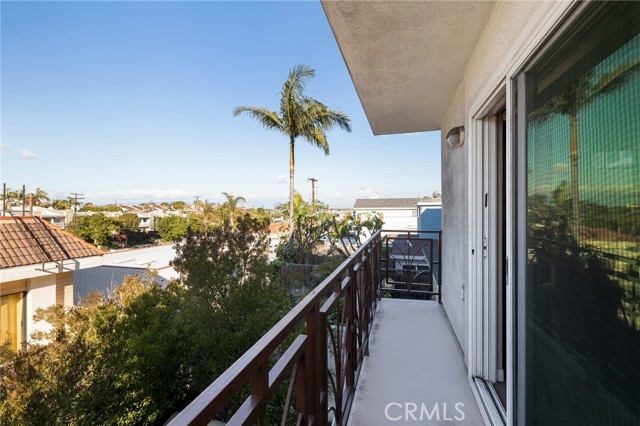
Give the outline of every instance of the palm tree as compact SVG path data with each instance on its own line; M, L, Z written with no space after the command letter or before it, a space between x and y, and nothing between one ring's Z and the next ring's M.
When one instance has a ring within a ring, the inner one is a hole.
M573 85L563 92L553 98L539 109L531 112L530 119L536 121L543 121L547 119L553 114L557 113L569 115L570 137L571 207L572 222L571 231L575 240L579 241L580 220L579 215L579 190L578 159L579 146L578 141L578 114L582 108L594 101L600 95L613 92L631 78L632 74L640 69L640 58L601 75L594 83L593 69L575 81Z
M329 108L320 102L304 95L304 90L309 79L315 77L315 69L305 65L298 65L290 70L289 75L282 87L280 105L280 113L262 107L246 106L236 107L233 111L234 117L244 113L260 122L266 129L279 131L289 138L290 151L289 168L290 177L289 200L289 236L291 242L294 229L294 200L295 142L297 138L301 138L322 150L325 155L329 155L329 146L327 140L326 132L336 125L347 132L351 132L351 122L349 117L339 110Z
M50 204L50 198L46 192L40 188L38 187L35 192L28 194L28 195L32 197L33 202L35 206L46 206Z
M238 206L240 202L246 202L245 198L241 196L235 196L231 193L223 192L222 194L226 197L227 201L223 203L223 204L220 208L221 214L222 212L223 222L229 220L230 227L233 229L234 227L234 219L238 210Z
M200 209L202 213L203 225L204 231L206 232L210 222L215 222L216 218L217 208L216 204L212 203L205 199L204 201L198 200L194 203L196 207L196 209Z

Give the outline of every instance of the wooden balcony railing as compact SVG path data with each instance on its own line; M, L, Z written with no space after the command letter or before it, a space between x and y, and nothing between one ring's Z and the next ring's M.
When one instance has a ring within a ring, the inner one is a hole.
M334 421L336 425L346 425L364 356L368 355L369 338L379 297L382 278L380 274L381 234L379 230L326 279L299 303L225 372L169 423L173 426L205 425L225 410L229 402L248 392L248 396L231 416L228 425L264 425L267 409L272 420L274 408L281 412L281 424L318 425L324 426ZM281 407L274 407L277 393L288 382L288 389Z

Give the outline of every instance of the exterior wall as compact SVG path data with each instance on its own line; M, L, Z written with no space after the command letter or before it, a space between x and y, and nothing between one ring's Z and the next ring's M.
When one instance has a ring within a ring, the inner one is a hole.
M416 229L417 217L417 208L411 209L355 209L356 214L376 212L383 215L383 229L393 230Z
M22 280L17 280L8 282L4 282L0 283L0 295L6 295L21 292L26 292L28 285L28 280L24 279Z
M135 275L148 276L148 271L144 268L121 267L115 266L100 266L93 268L85 269L74 272L73 300L73 304L78 304L90 293L98 291L106 296L110 294L115 286L122 283L125 277ZM164 287L168 282L168 278L164 277L162 273L155 276L155 281L160 285Z
M468 154L464 146L460 148L451 148L445 142L446 130L442 134L441 154L442 158L442 175L441 179L442 193L442 228L443 232L442 251L443 266L442 273L442 301L457 338L462 348L466 353L466 293L468 281L467 254L469 250L468 233L469 226L468 221ZM446 129L464 124L464 84L460 84L442 127Z
M73 306L73 272L64 272L66 273L56 274L56 304L59 304L65 307Z
M442 206L419 206L419 214L417 219L417 223L418 229L423 230L435 230L437 231L442 230Z
M26 329L27 339L30 340L32 333L36 331L47 331L51 329L51 325L43 321L34 322L33 317L37 309L42 308L46 308L52 305L56 304L56 275L52 275L48 276L31 279L28 284L26 300Z
M469 201L473 194L469 183L474 183L475 177L469 175L472 150L476 147L470 130L478 108L497 90L516 60L521 59L522 52L530 41L533 32L539 29L550 9L558 6L553 2L497 2L485 29L467 66L464 79L460 84L441 124L442 134L442 180L443 228L443 303L450 321L463 350L467 352L468 291L476 278L470 276L471 251L480 237L472 235L471 225L477 218L470 215ZM446 144L446 134L451 127L465 125L466 139L462 147L452 148ZM480 255L477 249L475 256Z
M31 334L36 331L47 331L52 327L44 321L34 322L33 318L38 308L46 308L57 303L68 308L74 305L74 273L70 271L58 273L52 272L56 270L55 264L45 264L50 273L35 269L33 264L22 267L10 268L3 270L2 280L0 284L0 295L7 295L17 293L26 293L23 301L24 317L24 333L27 341L31 340ZM91 265L102 261L101 257L86 258L85 265ZM4 279L14 277L30 277L23 279L18 279L9 281ZM78 261L72 265L79 266ZM72 266L71 262L65 266Z

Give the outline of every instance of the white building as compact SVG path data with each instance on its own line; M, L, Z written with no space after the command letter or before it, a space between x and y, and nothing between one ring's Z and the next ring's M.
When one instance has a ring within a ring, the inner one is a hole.
M74 272L74 280L75 284L73 301L76 305L91 292L98 291L107 295L128 276L138 275L142 277L151 277L164 288L171 279L178 278L178 274L170 263L177 256L173 244L166 244L157 246L119 250L104 254L101 265L95 267Z
M417 219L418 215L417 204L422 199L418 198L380 198L376 199L356 199L353 209L356 217L364 214L365 216L376 212L384 222L383 229L394 230L417 230Z
M101 264L103 252L89 244L37 217L1 217L0 222L0 342L11 339L13 349L17 350L22 342L30 341L32 332L49 330L50 325L42 321L34 323L33 316L38 308L46 308L52 305L72 306L74 295L74 273L85 268L91 268Z

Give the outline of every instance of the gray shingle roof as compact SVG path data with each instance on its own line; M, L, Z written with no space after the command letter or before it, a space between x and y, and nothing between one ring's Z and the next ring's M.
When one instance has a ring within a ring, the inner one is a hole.
M388 208L416 208L416 203L422 200L421 198L380 198L378 199L357 199L354 205L354 209L365 209Z

